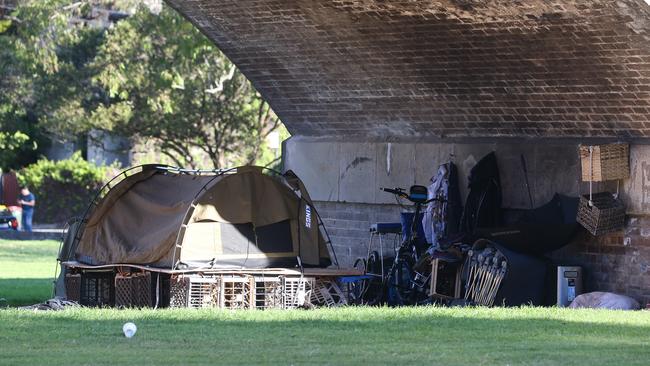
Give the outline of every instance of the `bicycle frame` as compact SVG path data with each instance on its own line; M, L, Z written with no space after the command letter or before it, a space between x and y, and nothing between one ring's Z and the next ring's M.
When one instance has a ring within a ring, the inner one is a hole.
M393 297L398 296L399 302L390 305L401 305L415 302L415 295L425 289L430 276L425 276L417 271L412 267L420 260L420 254L417 247L418 233L418 224L417 220L422 210L422 205L427 204L437 199L421 199L414 200L402 189L398 188L394 189L389 189L383 188L382 190L400 197L406 198L414 204L415 213L409 229L405 236L405 240L400 244L394 260L388 273L388 278L382 278L382 284L388 286L389 294L389 303L391 300L391 289L398 292L392 293ZM398 283L406 280L404 274L408 278L407 283ZM405 269L409 273L404 273Z

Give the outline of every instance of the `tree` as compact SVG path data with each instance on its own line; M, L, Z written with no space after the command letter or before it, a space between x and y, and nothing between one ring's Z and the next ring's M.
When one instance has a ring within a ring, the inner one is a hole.
M29 85L22 68L22 64L15 50L16 42L16 22L22 22L13 16L2 15L0 19L0 169L16 169L26 164L36 161L39 146L43 146L42 139L32 115L26 107L29 101Z
M10 12L0 17L0 98L0 131L7 136L13 136L13 148L0 150L0 167L9 168L18 168L35 162L49 141L47 136L56 136L45 131L46 122L58 113L65 111L69 114L76 113L78 117L83 116L83 112L69 106L79 95L83 87L78 84L84 79L78 72L84 68L77 67L82 63L78 54L85 50L84 45L90 40L98 36L97 32L90 29L83 29L69 26L71 17L81 14L85 9L79 2L71 5L61 0L51 1L25 1ZM74 135L67 135L66 140L75 139ZM81 118L70 123L78 122Z
M90 11L85 2L78 2L71 6L62 1L48 2L32 1L20 7L14 15L18 18L28 19L17 25L13 50L23 69L23 74L33 76L31 89L22 104L36 115L40 124L59 139L68 139L97 130L128 137L134 142L153 140L163 153L179 165L195 167L202 165L205 158L216 168L234 164L253 163L260 157L266 136L282 124L252 85L218 49L190 23L166 5L158 15L139 6L135 12L107 29L82 26Z
M121 22L108 32L93 64L97 72L93 82L105 90L108 98L92 111L92 123L95 128L103 128L124 135L131 131L144 138L153 138L159 141L163 152L180 164L198 165L193 156L193 149L199 149L209 158L215 168L226 166L235 154L243 162L252 163L259 155L259 149L268 134L279 126L280 122L249 82L221 52L190 23L166 6L158 16L141 8L136 14Z

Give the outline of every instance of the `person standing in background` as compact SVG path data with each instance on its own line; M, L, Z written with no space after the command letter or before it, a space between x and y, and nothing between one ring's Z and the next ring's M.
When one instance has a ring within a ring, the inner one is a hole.
M32 222L35 204L35 198L34 194L29 191L27 186L21 188L21 193L19 197L19 203L22 207L22 226L24 231L31 232L32 230Z

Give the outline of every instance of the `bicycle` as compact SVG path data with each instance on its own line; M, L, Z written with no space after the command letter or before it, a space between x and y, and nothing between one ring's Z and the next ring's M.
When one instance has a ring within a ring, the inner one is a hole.
M403 188L379 188L383 191L393 194L398 198L403 198L413 203L414 211L414 217L403 241L399 247L385 282L388 304L394 306L416 304L427 298L426 293L431 273L425 274L428 268L426 259L423 255L423 248L418 248L418 219L422 210L422 206L440 199L434 198L428 200L428 190L426 186L414 185L410 187L408 194Z

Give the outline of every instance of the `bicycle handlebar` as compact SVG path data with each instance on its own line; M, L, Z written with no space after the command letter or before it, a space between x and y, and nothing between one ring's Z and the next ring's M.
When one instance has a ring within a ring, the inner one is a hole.
M400 196L407 197L409 197L408 196L404 190L405 189L399 188L392 189L390 188L380 188L380 190Z
M414 203L427 204L431 202L436 201L444 202L446 200L442 200L438 198L432 198L422 202L413 201L409 196L409 195L403 188L399 188L399 187L394 189L388 188L380 187L380 190L389 193L402 197Z

